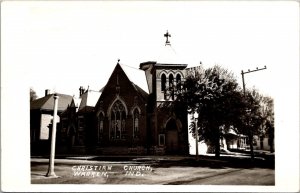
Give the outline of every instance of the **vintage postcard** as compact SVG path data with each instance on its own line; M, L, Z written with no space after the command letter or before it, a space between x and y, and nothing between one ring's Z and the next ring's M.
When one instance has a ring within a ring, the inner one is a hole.
M2 157L1 170L3 191L172 191L177 192L226 191L299 191L298 156L299 144L298 112L299 66L299 6L297 2L235 1L67 1L2 1L1 6L1 62L1 111L1 139Z

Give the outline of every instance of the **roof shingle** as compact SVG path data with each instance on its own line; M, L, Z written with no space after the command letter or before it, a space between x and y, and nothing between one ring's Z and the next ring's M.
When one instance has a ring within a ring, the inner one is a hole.
M50 94L46 96L32 101L30 103L30 110L53 110L54 108L54 94ZM58 97L59 95L58 102L58 111L64 111L70 104L72 100L72 96L68 95L62 94L57 93Z

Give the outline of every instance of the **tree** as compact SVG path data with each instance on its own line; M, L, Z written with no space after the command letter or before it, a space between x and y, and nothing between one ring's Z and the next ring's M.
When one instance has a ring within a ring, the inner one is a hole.
M223 133L225 133L234 122L241 110L242 102L242 93L238 86L237 82L232 73L231 73L217 65L211 68L205 69L201 66L189 70L186 79L181 88L182 88L180 92L176 93L177 97L177 100L185 102L189 113L193 113L195 112L199 113L199 123L198 132L200 135L200 139L203 139L210 143L214 148L216 157L220 157L220 139ZM190 127L194 133L194 125Z
M38 98L37 97L37 96L35 91L31 88L30 89L30 101L32 101Z
M237 117L237 124L238 132L248 136L250 148L250 151L251 159L254 159L254 150L253 145L254 135L258 135L258 137L261 133L261 129L260 131L261 126L263 123L264 119L261 112L261 107L260 102L262 101L262 97L257 91L253 89L254 90L247 90L243 100L244 104L242 109L241 110L245 112L240 114L242 115Z
M261 111L263 119L263 123L261 127L262 131L261 133L262 137L268 136L268 143L270 147L270 152L273 153L274 151L274 105L273 100L271 97L265 96L263 98L262 96L261 107Z
M256 90L247 91L245 96L243 93L232 73L231 73L217 65L211 68L205 69L201 66L196 67L188 70L186 80L180 85L176 85L177 91L174 87L168 88L167 94L171 96L176 95L175 103L177 100L185 103L187 107L188 113L193 114L197 112L199 116L197 124L192 123L189 128L195 138L195 129L197 128L200 139L211 145L214 149L216 158L220 156L220 140L223 134L227 133L230 128L234 128L238 133L247 135L249 140L251 152L251 158L254 158L253 145L254 135L259 135L260 131L259 129L262 125L265 119L261 112L261 106L260 104L263 98ZM272 120L265 123L272 138L272 129L274 125L272 127ZM271 137L270 143L272 143L272 139Z
M243 113L238 117L237 126L239 132L248 136L249 140L251 155L252 160L254 157L253 145L254 135L261 136L259 137L263 138L268 135L269 139L270 151L274 152L273 144L274 142L274 111L273 98L267 97L260 95L258 91L253 89L246 91L246 95L244 98L244 108L245 113Z

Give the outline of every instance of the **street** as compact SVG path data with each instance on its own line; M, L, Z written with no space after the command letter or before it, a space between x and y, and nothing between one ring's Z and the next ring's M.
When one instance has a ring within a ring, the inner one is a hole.
M275 185L275 170L272 166L270 167L262 162L257 162L253 163L246 159L242 159L230 158L217 160L212 158L202 157L197 161L190 157L158 157L155 156L151 157L132 157L128 158L116 157L112 158L98 157L85 157L79 158L69 157L55 160L55 172L58 177L54 178L45 177L48 167L49 160L45 158L31 158L31 183L34 184L144 184L167 185L178 185L182 184L187 185L191 184L202 185Z

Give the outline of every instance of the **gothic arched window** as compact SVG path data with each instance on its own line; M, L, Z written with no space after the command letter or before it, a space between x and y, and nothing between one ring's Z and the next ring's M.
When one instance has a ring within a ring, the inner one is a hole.
M103 132L104 118L104 114L101 112L98 117L98 126L97 139L99 140L97 140L99 143L102 138Z
M121 120L121 115L120 111L116 111L115 114L116 114L115 125L115 139L120 139L121 137L121 124L122 118Z
M166 87L166 76L167 75L163 74L161 76L161 91L165 91Z
M173 88L174 80L173 74L170 74L169 77L169 85L170 89L172 86Z
M125 125L126 121L126 114L124 105L118 100L113 105L111 110L110 125L110 138L113 139L120 139L125 137L121 135L126 131Z
M133 111L133 136L134 138L138 138L139 136L139 112L137 108Z
M182 75L178 74L176 76L176 84L177 90L180 90L181 84L181 76Z
M170 94L170 96L173 101L174 99L174 91L173 93L174 79L173 74L170 74L169 77L169 88L171 96Z

